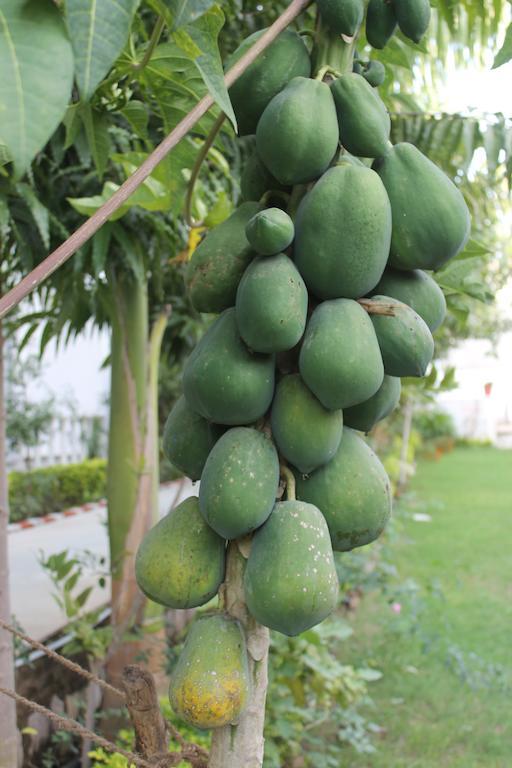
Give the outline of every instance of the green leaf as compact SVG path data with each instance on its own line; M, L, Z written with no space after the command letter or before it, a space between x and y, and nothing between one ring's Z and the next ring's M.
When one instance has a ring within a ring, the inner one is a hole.
M512 24L510 24L507 29L504 42L502 48L498 52L496 56L493 64L492 69L496 69L509 61L512 57Z
M102 179L104 173L107 165L110 151L110 140L108 130L108 120L107 116L94 110L87 103L84 107L81 113L86 132L87 140L89 147L99 178Z
M48 250L50 242L49 215L49 211L40 201L37 197L33 189L28 184L20 183L16 185L16 192L22 197L28 208L33 218L44 245Z
M173 18L173 23L172 28L173 30L187 25L194 22L204 13L213 6L216 0L165 0L165 4L169 9Z
M133 17L140 0L66 0L65 4L67 24L75 56L76 78L82 100L89 100L98 85L120 54L127 41Z
M126 105L120 112L125 118L135 132L140 138L147 139L148 135L147 129L149 117L149 113L148 106L143 102L136 100L132 100L126 104Z
M93 587L87 587L75 598L75 602L78 608L82 608L91 594Z
M48 0L32 0L25 4L18 0L3 0L0 4L0 143L5 145L14 163L16 178L20 178L30 165L35 155L44 146L63 117L70 97L73 77L73 58L72 51L60 13L54 4Z
M92 260L94 272L97 277L105 270L105 268L111 236L111 226L107 221L94 236L92 242Z
M224 23L225 18L223 12L219 6L215 5L194 23L175 33L175 41L187 56L194 61L200 73L212 96L230 120L235 130L237 129L236 119L225 84L223 66L217 42L219 33Z

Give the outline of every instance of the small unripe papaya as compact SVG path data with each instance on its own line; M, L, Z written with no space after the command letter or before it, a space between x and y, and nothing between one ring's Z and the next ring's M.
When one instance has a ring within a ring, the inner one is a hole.
M391 207L386 191L375 172L365 166L345 161L327 171L303 199L298 209L295 222L294 260L309 290L320 299L342 298L360 298L374 288L382 275L388 259L392 228Z
M440 287L432 277L422 270L396 270L388 267L372 293L376 295L382 295L391 297L408 305L425 321L432 333L441 325L446 315L447 308L444 294Z
M401 383L400 378L385 375L383 382L379 390L371 398L364 402L344 410L344 421L347 426L353 429L367 433L380 421L388 416L397 406L399 402L401 391Z
M322 302L314 311L308 323L299 358L299 369L304 382L326 408L333 410L343 409L364 401L373 396L382 384L384 373L383 363L376 335L368 314L357 302L345 299Z
M464 247L470 232L470 215L464 199L460 191L448 177L413 145L408 143L399 143L393 147L386 156L375 161L373 166L381 178L389 196L393 217L393 226L390 256L390 265L399 269L438 269Z
M309 77L311 70L309 54L303 38L294 31L287 28L258 57L237 80L229 90L230 99L237 119L239 135L246 135L255 133L258 121L270 100L283 89L291 79L298 76ZM226 69L232 67L263 34L267 30L263 29L250 35L227 60Z
M274 505L279 483L279 462L277 452L271 439L262 432L252 428L241 427L228 430L218 442L208 457L201 479L199 495L199 502L201 513L208 524L217 533L227 539L235 539L246 535L262 525L270 514Z
M206 460L211 450L224 431L219 425L212 424L191 409L182 395L174 405L165 423L163 435L163 451L167 459L176 467L183 472L193 481L199 480Z
M362 22L364 14L364 4L363 0L317 0L317 4L322 20L327 26L331 32L337 35L345 35L352 38L357 32Z
M386 296L379 295L373 297L372 301L376 304L391 305L394 311L392 316L374 313L370 315L377 337L383 359L385 372L391 376L406 377L404 376L419 377L424 376L427 368L433 357L434 351L434 341L427 325L421 317L410 307L403 303Z
M207 614L195 620L189 629L184 646L170 680L169 699L174 712L188 724L201 729L213 729L236 723L246 706L251 688L245 636L239 623L230 617L219 614Z
M401 32L407 37L417 43L419 43L429 26L431 14L430 0L392 0L393 7Z
M236 317L239 333L250 349L262 353L282 352L293 348L301 339L306 325L308 304L308 293L303 280L294 263L283 253L270 257L263 257L255 259L245 272L238 288L236 302Z
M186 609L201 606L215 596L224 577L225 565L225 541L206 524L200 512L197 497L191 497L184 501L156 524L144 537L137 552L135 563L135 573L137 582L143 593L153 601L174 609Z
M268 104L259 121L256 133L256 142L259 155L268 169L282 184L291 185L308 182L317 178L327 169L335 154L338 146L339 132L335 106L329 86L322 82L297 76Z
M363 69L362 74L366 81L374 88L381 86L385 79L385 74L386 72L385 67L380 61L372 60L367 62Z
M327 617L336 607L338 592L338 583L327 525L320 511L314 505L295 501L284 501L276 504L268 520L254 535L244 577L245 596L250 613L259 623L289 636L294 636L317 624Z
M260 201L264 194L269 191L281 191L287 188L275 179L265 166L255 150L247 159L243 168L240 181L241 196L244 201Z
M269 407L273 396L275 369L273 356L251 353L240 338L237 327L234 307L222 313L204 335L190 355L184 367L183 380L183 389L186 400L190 407L205 418L217 424L242 425L251 423L262 417Z
M234 304L238 284L243 273L255 254L246 238L245 227L250 218L262 207L258 202L245 202L224 221L209 232L193 253L186 272L186 285L194 308L199 312L218 313Z
M346 73L331 83L331 88L337 112L340 131L340 140L343 146L352 154L361 157L378 157L387 153L389 146L389 140L391 124L389 115L383 102L376 92L362 76L354 73Z
M387 0L370 0L367 11L366 24L366 36L369 43L374 49L383 49L395 31L397 24L397 19L392 4Z
M390 516L392 503L389 479L379 459L362 438L354 431L345 427L339 448L333 460L309 476L296 476L298 498L320 507L328 525L334 551L347 551L367 544L375 540L382 532Z
M340 444L343 428L343 414L341 410L333 411L327 410L306 386L298 374L284 376L277 385L276 392L272 405L271 418L272 435L281 455L302 473L309 473L331 460Z
M246 236L251 246L259 255L268 256L277 254L285 251L292 242L294 237L294 225L292 220L286 212L278 208L268 208L259 212L250 219L246 226Z

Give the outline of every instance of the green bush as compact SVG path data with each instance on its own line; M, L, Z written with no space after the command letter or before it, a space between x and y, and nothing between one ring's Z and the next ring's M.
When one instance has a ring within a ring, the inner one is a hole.
M417 412L414 416L414 426L424 440L434 440L438 438L448 437L453 438L457 435L452 417L446 412L439 410L425 410Z
M91 459L78 464L58 465L25 472L12 472L9 476L9 489L10 521L14 522L36 516L42 516L66 509L67 507L97 500L106 494L106 461L102 459Z

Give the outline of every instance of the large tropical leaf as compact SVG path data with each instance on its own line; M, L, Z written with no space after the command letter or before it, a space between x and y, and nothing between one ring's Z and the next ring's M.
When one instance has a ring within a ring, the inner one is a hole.
M127 41L133 17L140 0L66 0L66 13L67 23L76 61L76 78L82 99L89 100L99 83L106 74L121 52Z
M175 29L191 23L195 21L215 4L215 0L162 0L169 9L172 16L172 28Z
M1 0L0 10L0 143L6 146L14 164L16 178L20 178L27 169L35 155L45 144L63 117L69 100L73 77L73 61L72 50L59 12L51 0L32 0L25 4L17 0Z

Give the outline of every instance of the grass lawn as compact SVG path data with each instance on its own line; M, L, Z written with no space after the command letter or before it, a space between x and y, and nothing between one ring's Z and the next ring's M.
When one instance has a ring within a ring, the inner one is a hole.
M512 452L486 448L460 448L436 462L421 462L408 494L397 507L394 525L385 547L386 555L398 570L384 594L365 596L353 620L355 632L343 659L355 665L371 665L383 671L383 678L370 686L374 705L364 713L384 730L375 738L376 754L356 756L353 750L342 768L507 768L512 766ZM430 515L430 522L415 520L414 516Z

